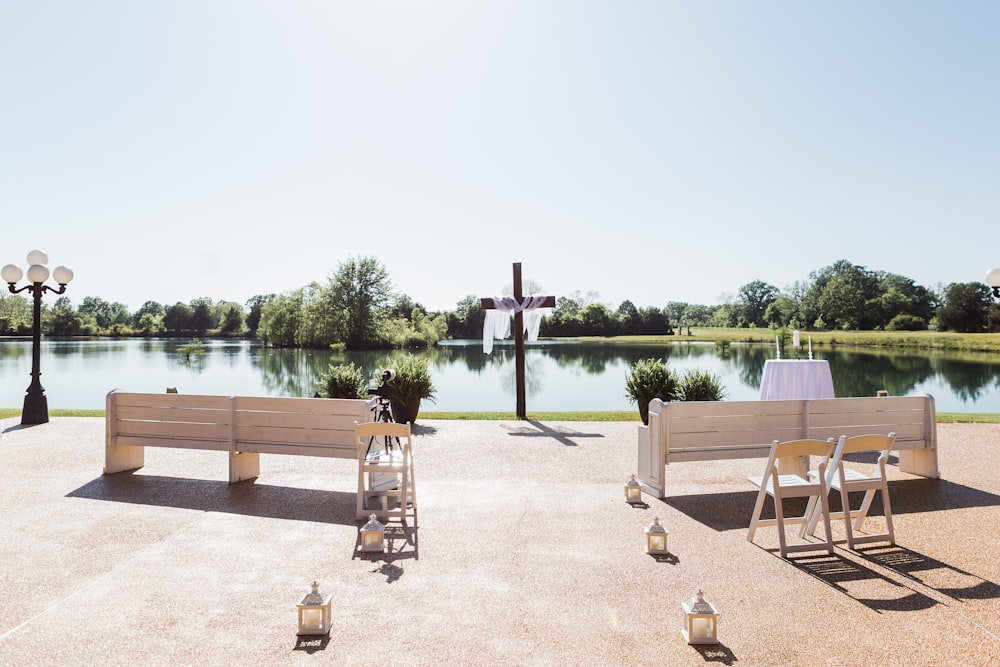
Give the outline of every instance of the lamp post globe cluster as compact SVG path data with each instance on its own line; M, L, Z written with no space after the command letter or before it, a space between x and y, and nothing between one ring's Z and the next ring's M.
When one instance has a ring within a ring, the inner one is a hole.
M1000 299L1000 268L992 268L987 273L985 279L986 283L992 288L993 296Z
M28 269L26 273L27 284L17 288L17 284L25 274L19 266L12 264L5 265L0 272L0 276L8 285L9 293L16 294L28 290L33 297L32 362L31 381L25 396L22 413L22 425L30 425L48 423L47 399L40 381L41 297L47 291L62 295L73 278L73 271L64 266L58 266L51 273L51 277L59 285L58 289L44 283L50 278L50 272L47 266L48 256L40 250L33 250L27 254Z

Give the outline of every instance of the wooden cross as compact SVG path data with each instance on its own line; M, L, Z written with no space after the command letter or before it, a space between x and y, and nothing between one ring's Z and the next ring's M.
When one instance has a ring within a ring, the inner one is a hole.
M519 419L526 420L525 381L524 323L522 311L516 311L514 317L515 358L516 392L516 414ZM521 263L513 263L513 296L520 304L523 300ZM543 303L537 307L554 308L556 304L555 296L545 296ZM481 307L486 310L495 308L493 298L481 298Z

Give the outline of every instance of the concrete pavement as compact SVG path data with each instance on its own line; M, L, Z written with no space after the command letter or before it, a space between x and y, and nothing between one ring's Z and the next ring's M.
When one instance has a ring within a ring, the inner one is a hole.
M756 492L745 476L762 472L764 459L672 464L667 471L669 498L633 508L622 501L622 483L636 468L636 423L423 421L415 439L419 528L393 532L392 553L376 558L356 553L359 522L354 519L355 461L263 455L258 480L229 486L223 453L147 448L145 467L134 473L103 476L103 419L55 418L48 424L22 428L16 419L0 420L0 665L378 664L383 665L763 665L1000 664L1000 560L996 558L1000 517L1000 425L939 425L940 481L889 471L898 545L849 551L836 521L837 553L779 558L774 529L760 529L757 546L744 539ZM681 639L681 603L702 588L721 613L719 647L691 648ZM334 628L328 639L302 641L295 636L295 605L315 578L333 597ZM669 530L670 559L645 555L643 529L656 515Z

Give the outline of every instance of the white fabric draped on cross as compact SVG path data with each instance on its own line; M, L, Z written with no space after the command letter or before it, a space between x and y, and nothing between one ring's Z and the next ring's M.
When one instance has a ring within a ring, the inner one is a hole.
M492 351L494 339L507 339L511 334L510 316L518 312L523 312L524 330L528 340L533 341L537 340L542 317L546 314L549 309L540 307L546 300L546 296L527 296L519 303L514 297L507 296L493 298L494 309L486 310L485 314L483 336L483 352L489 355Z

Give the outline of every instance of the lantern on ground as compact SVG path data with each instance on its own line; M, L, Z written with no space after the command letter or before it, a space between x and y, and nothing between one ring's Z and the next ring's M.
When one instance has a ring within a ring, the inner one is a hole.
M684 628L682 633L688 644L718 644L717 631L718 613L712 604L705 600L703 591L699 590L692 599L682 603L684 614Z
M329 633L332 625L331 612L332 595L324 595L319 592L318 582L313 581L311 592L305 595L297 605L298 613L298 636L325 635Z
M665 527L660 524L658 517L655 517L653 522L645 529L646 539L646 553L652 555L664 555L668 554L668 532Z
M624 492L626 503L633 504L641 503L641 486L633 473L624 485Z
M361 543L360 550L363 552L378 552L380 553L384 551L384 533L385 525L378 521L376 514L372 513L369 518L368 522L361 527L360 532L360 537Z

